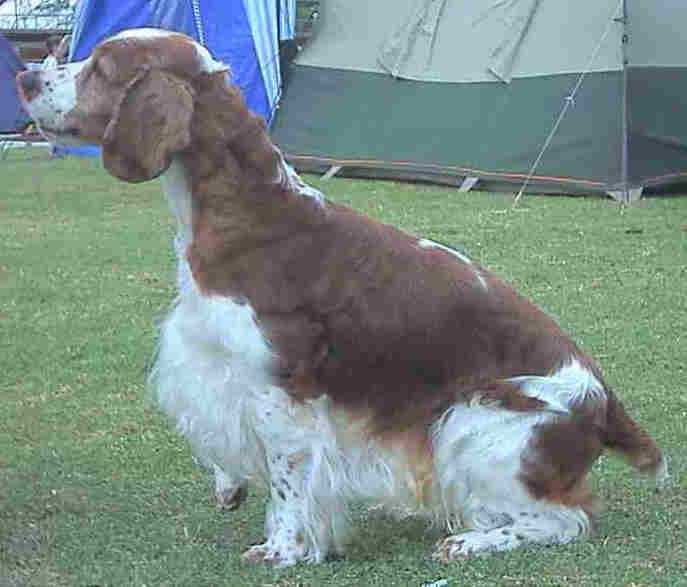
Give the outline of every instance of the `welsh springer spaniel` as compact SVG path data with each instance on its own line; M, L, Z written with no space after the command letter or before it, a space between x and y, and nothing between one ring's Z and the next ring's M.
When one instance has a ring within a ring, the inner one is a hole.
M218 495L229 508L238 505L248 482L262 482L269 490L264 543L247 549L244 560L282 565L320 561L342 550L349 526L347 504L359 498L436 517L452 534L439 543L434 556L443 561L537 544L566 544L589 533L592 498L584 480L604 448L615 449L639 470L663 479L668 472L663 458L653 439L630 418L590 357L583 353L552 319L485 268L445 245L417 238L324 199L319 192L303 183L271 142L262 120L248 111L238 89L228 81L227 67L188 37L167 31L143 29L124 32L99 45L89 59L50 71L21 73L17 82L28 111L50 141L99 143L106 170L126 182L142 182L161 176L163 191L178 222L178 301L163 325L153 381L160 407L173 418L201 461L215 468Z

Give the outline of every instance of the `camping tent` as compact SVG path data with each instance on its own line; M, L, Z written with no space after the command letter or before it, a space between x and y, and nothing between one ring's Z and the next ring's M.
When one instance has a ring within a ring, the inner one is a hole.
M26 68L8 40L0 33L0 133L15 132L24 128L28 121L28 117L21 107L16 90L14 79L17 73Z
M640 0L469 0L454 2L445 0L322 0L316 34L294 62L273 134L294 163L301 168L340 167L353 174L423 178L454 182L522 183L541 154L530 185L541 190L614 192L625 197L637 188L687 179L687 118L683 105L687 82L687 39L682 30L687 19L687 2L647 2Z
M241 87L251 109L271 121L279 99L281 80L279 66L279 40L291 38L294 32L295 18L295 0L193 0L81 0L76 15L70 52L70 61L86 58L98 43L124 29L139 27L154 27L183 32L205 45L215 57L230 66L233 80ZM93 150L76 149L82 154Z

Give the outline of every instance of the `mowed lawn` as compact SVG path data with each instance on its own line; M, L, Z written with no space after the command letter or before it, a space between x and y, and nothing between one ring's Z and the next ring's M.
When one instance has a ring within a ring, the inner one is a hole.
M624 399L632 415L653 433L671 459L673 483L660 495L616 458L605 456L594 471L593 483L604 504L591 539L564 547L536 548L443 566L428 558L439 533L417 520L394 521L379 514L357 510L356 530L346 558L317 566L301 566L281 571L241 564L240 553L262 538L264 495L252 491L246 505L236 513L217 513L211 498L211 478L192 463L190 451L148 399L145 383L155 344L155 324L168 308L174 292L173 226L157 182L129 186L108 176L96 160L50 160L44 155L12 154L0 167L0 586L69 585L405 586L446 579L449 585L687 585L687 197L652 198L624 210L601 198L527 197L519 209L510 210L510 196L397 183L308 178L329 196L410 231L454 245L504 276L558 319L603 365L609 382Z

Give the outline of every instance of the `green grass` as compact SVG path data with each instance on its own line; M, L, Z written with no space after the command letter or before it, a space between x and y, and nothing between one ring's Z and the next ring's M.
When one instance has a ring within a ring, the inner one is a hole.
M528 197L521 208L511 212L509 196L382 182L310 179L331 197L418 234L456 245L510 280L556 317L604 366L608 380L618 390L633 415L653 433L672 460L673 485L660 495L617 460L606 456L596 468L593 481L606 506L591 540L565 547L534 549L442 566L427 558L438 535L416 521L395 522L361 516L347 557L340 561L279 571L241 565L239 553L262 537L264 497L253 492L245 507L233 514L216 513L211 498L211 479L192 463L190 452L146 398L144 381L154 347L155 322L168 306L173 294L172 224L156 182L130 186L106 176L97 161L13 155L0 164L0 586L31 585L415 585L445 577L451 585L687 585L687 501L686 456L687 198L651 198L623 211L611 201L596 198Z

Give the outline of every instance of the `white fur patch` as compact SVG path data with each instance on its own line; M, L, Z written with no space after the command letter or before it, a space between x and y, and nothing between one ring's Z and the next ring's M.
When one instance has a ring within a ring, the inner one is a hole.
M547 412L515 412L496 407L472 406L459 404L452 407L434 425L432 433L435 471L435 493L445 521L449 528L457 526L482 527L480 520L485 520L484 511L494 514L504 513L510 515L510 510L531 505L532 498L519 479L521 457L527 447L536 426L551 421L556 416Z
M273 385L268 369L270 351L257 326L250 306L238 304L226 298L201 296L190 279L183 277L178 303L163 325L157 361L152 377L159 406L176 421L178 430L188 439L202 462L215 463L236 486L249 481L269 484L271 497L266 524L267 543L246 553L249 560L262 560L281 565L294 564L300 560L320 562L329 552L341 551L348 526L346 503L352 495L371 495L382 501L408 499L411 494L402 460L349 433L351 423L334 415L327 399L322 398L302 404L293 402L284 391ZM182 257L179 272L186 277L189 272Z
M172 36L181 35L177 32L159 28L145 27L129 29L120 32L112 36L108 40L133 38L139 40L157 39Z
M322 193L315 188L305 183L292 166L289 165L280 154L280 166L279 175L276 181L280 183L285 183L291 190L304 197L311 198L319 204L323 206L325 203L325 199Z
M558 544L567 544L588 534L590 530L590 522L586 513L581 508L569 508L561 506L550 505L542 511L527 511L519 512L516 518L506 525L483 530L471 530L450 536L441 542L433 556L437 560L444 562L475 556L482 556L497 552L507 551L533 544L547 545Z
M433 428L433 441L435 473L434 483L438 515L442 512L445 523L452 532L462 527L469 530L449 537L439 545L434 557L445 562L459 558L512 549L529 544L564 544L589 533L590 523L587 515L581 508L573 508L534 499L520 479L522 458L536 429L542 424L553 421L560 416L551 412L514 412L495 407L456 405L449 409Z
M452 248L442 244L436 242L429 239L420 239L417 244L422 248L437 248L442 250L460 259L464 264L473 265L472 260L462 253Z
M65 117L75 107L77 99L76 90L76 77L89 60L70 63L52 69L39 72L41 85L40 92L25 106L28 112L43 133L49 140L62 144L81 144L78 139L62 134L65 130Z
M487 289L487 285L486 281L472 261L472 260L462 253L452 248L428 239L420 239L417 243L419 247L427 249L432 248L436 248L444 251L454 256L473 269L475 275L482 288Z
M591 372L577 361L574 359L549 376L524 376L512 378L509 381L518 385L523 393L531 397L539 399L545 402L554 410L562 412L569 412L574 406L589 400L600 402L606 402L606 394L602 385Z
M229 73L230 69L228 65L220 61L215 60L206 48L198 43L194 43L197 52L201 60L203 70L207 73L214 73L225 72Z
M170 209L177 221L179 237L186 243L190 243L192 236L192 205L190 181L186 170L178 158L174 157L168 169L160 176L163 192L170 208Z

